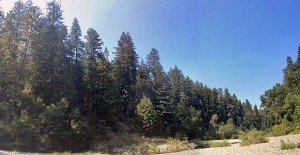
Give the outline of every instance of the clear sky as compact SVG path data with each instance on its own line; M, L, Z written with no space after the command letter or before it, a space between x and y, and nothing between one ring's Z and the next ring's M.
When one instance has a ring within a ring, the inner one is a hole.
M66 25L70 26L74 17L77 17L82 28L84 36L88 26L96 29L110 52L113 52L122 31L130 32L136 47L136 50L140 58L145 58L150 49L154 47L158 49L160 53L162 63L166 71L171 67L177 66L182 70L184 74L196 81L202 82L211 87L229 88L230 92L236 94L239 99L244 100L247 98L253 104L260 104L259 96L263 94L265 90L270 89L276 83L282 82L283 75L282 70L286 65L286 57L291 56L295 61L297 52L297 48L300 43L300 1L292 0L254 0L248 1L234 0L142 0L61 0ZM12 6L13 0L1 0L0 5L5 11L9 10ZM45 0L33 0L34 3L45 9Z

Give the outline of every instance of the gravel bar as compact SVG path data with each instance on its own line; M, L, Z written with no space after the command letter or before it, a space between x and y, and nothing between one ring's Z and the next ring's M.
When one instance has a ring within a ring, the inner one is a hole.
M300 142L300 134L296 135L290 135L275 137L269 137L269 142L267 143L256 144L248 146L245 146L241 147L240 144L234 144L229 147L208 148L201 149L197 149L180 152L174 153L169 153L164 155L300 155L300 149L282 150L280 148L280 140L284 140L286 143L288 139L291 142Z

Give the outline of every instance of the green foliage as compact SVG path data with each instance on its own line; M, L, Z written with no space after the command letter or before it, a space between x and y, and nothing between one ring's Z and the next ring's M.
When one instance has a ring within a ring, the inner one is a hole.
M25 117L25 118L20 117L20 118L14 120L12 124L13 134L14 132L14 137L16 138L15 143L18 148L32 148L32 146L36 146L37 144L38 139L36 131L35 131L36 129L31 126L30 127L31 123L28 118Z
M143 97L143 98L139 104L137 106L137 112L140 117L141 117L143 124L143 128L146 132L150 133L155 131L155 129L157 126L157 121L158 117L153 105L151 101L147 97Z
M166 143L172 145L185 145L190 143L186 140L182 140L170 137L169 136L166 140Z
M220 141L209 141L208 147L227 147L232 145L228 142L229 141L224 140Z
M300 105L300 88L299 90L300 78L299 74L300 68L300 45L298 48L298 55L296 63L290 58L292 57L287 57L287 67L283 69L284 75L283 84L277 84L271 89L265 92L265 94L261 96L262 107L264 107L264 111L262 114L262 128L266 129L266 128L270 127L275 124L272 128L272 134L276 136L280 135L284 135L290 133L296 133L299 131Z
M215 115L212 115L212 117L210 121L210 124L214 127L215 127L219 124L217 123L218 119L219 119L217 114L213 114Z
M280 150L286 150L291 149L300 148L300 143L296 143L290 142L288 139L288 142L284 142L283 140L279 141L281 142L280 148L282 149Z
M294 130L294 126L291 122L287 121L282 122L284 123L274 125L272 128L272 135L277 136L285 135L293 131Z
M221 124L218 128L217 133L216 131L218 139L229 139L235 137L236 137L236 136L238 133L234 125L230 123L226 124Z
M268 139L263 135L261 131L257 131L256 129L253 129L251 130L246 133L242 135L240 135L241 142L240 143L241 146L247 146L253 144L265 143L268 142Z
M201 116L200 112L195 110L195 108L191 107L182 107L182 105L180 105L178 106L177 115L180 125L180 129L179 134L180 132L180 138L186 137L186 136L190 138L194 138L198 136L200 136L200 132L201 130L199 126L201 122Z
M299 123L300 115L300 95L293 95L289 93L285 99L285 103L282 108L282 110L284 115L284 119L285 119L291 122L295 122L298 121Z
M263 108L265 109L261 109L259 112L261 117L261 130L269 131L272 127L274 124L274 119L271 114L267 108Z
M138 61L137 56L132 38L129 32L125 33L126 32L122 32L121 36L118 42L118 46L116 49L114 64L114 74L118 88L119 94L119 102L118 100L119 107L118 111L122 112L125 115L135 115L134 112L135 112L137 103L135 101L135 95L136 93L134 89L136 82Z
M52 146L56 149L62 149L61 144L69 135L68 131L65 129L68 129L67 120L65 119L65 115L64 115L67 109L68 105L68 102L64 97L61 101L55 104L52 104L46 107L42 114L39 116L38 121L39 121L38 126L38 130L39 134L43 137L42 140L45 144L44 145Z
M197 148L204 148L219 147L227 147L232 145L227 141L229 140L213 140L205 141L201 139L194 139L189 142L192 143L193 143L197 145Z
M258 130L262 129L261 128L261 117L259 113L258 109L256 105L254 105L253 112L253 119L252 117L253 121L253 125L255 129L256 128Z
M149 70L147 66L143 60L143 58L138 67L138 72L136 86L136 96L138 101L139 101L145 96L149 97L150 100L153 101L155 100L155 94L152 84L152 79L151 81Z

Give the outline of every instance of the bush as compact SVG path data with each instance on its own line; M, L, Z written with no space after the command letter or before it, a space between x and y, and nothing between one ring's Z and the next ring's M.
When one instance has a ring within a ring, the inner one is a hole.
M31 127L31 122L26 118L21 117L17 119L15 119L12 123L12 131L16 139L15 140L16 147L20 149L20 148L25 149L31 148L32 150L32 146L36 146L37 144L37 137L35 133L35 129Z
M300 143L293 143L288 141L287 143L282 140L281 141L281 147L280 145L281 149L281 150L292 149L296 148L300 148Z
M240 144L242 146L247 146L253 144L265 143L268 142L268 138L267 140L266 138L262 133L262 132L255 130L257 129L252 129L254 130L251 130L245 134L240 136L241 141L242 140Z
M295 127L292 132L288 133L291 134L300 134L300 123L298 123L294 124Z
M166 143L172 145L185 145L190 143L186 140L175 139L175 138L170 137L166 139Z
M293 125L289 122L285 121L284 122L278 125L274 125L272 128L272 135L275 136L279 136L286 135L293 131L294 129Z
M236 135L238 134L234 125L232 124L227 124L225 125L220 125L218 131L217 129L217 133L218 139L229 139L234 137L238 137Z
M224 147L231 146L231 145L228 141L224 140L222 141L213 141L209 142L208 148L209 147Z
M204 140L219 139L218 137L220 136L218 135L217 134L217 129L216 128L218 127L210 126L205 130L207 131L203 132L204 135L202 137Z

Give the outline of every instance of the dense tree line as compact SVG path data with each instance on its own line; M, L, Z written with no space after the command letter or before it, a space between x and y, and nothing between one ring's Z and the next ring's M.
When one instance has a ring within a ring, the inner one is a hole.
M257 110L257 106L252 107L248 100L242 103L235 95L230 93L228 89L211 88L184 75L177 65L166 72L160 62L159 52L156 48L151 49L145 60L139 59L130 33L122 33L116 47L114 60L108 58L109 53L97 31L90 27L84 36L81 31L79 21L75 18L69 31L63 23L62 11L59 3L55 1L49 2L47 6L47 14L43 14L39 7L33 5L31 1L23 2L17 1L12 10L5 15L0 11L0 134L1 139L6 143L12 143L19 147L41 150L54 149L58 150L75 148L80 149L88 148L90 144L106 135L106 131L115 131L121 130L118 125L120 121L131 125L135 131L148 136L171 136L181 138L192 138L199 137L208 139L219 138L230 138L237 135L238 130L243 130L267 128L274 123L269 121L269 111L273 114L277 122L284 118L290 121L296 121L300 110L290 111L300 97L292 93L280 93L281 97L276 97L274 102L270 96L276 92L270 91L263 97L263 105L273 110ZM288 88L298 92L299 85L294 85L296 80L300 79L295 76L299 65L298 59L296 63L291 63L285 70L285 84L274 87L274 91L278 91ZM286 103L284 110L276 108L282 104L279 100ZM279 116L275 115L276 110L282 110Z
M299 130L300 122L300 45L298 48L298 56L296 62L293 62L290 56L287 57L287 66L283 70L284 76L282 84L277 83L273 88L266 91L264 95L261 96L262 105L263 109L262 126L267 127L272 127L273 134L278 135L284 135L290 133L300 133L300 128Z

